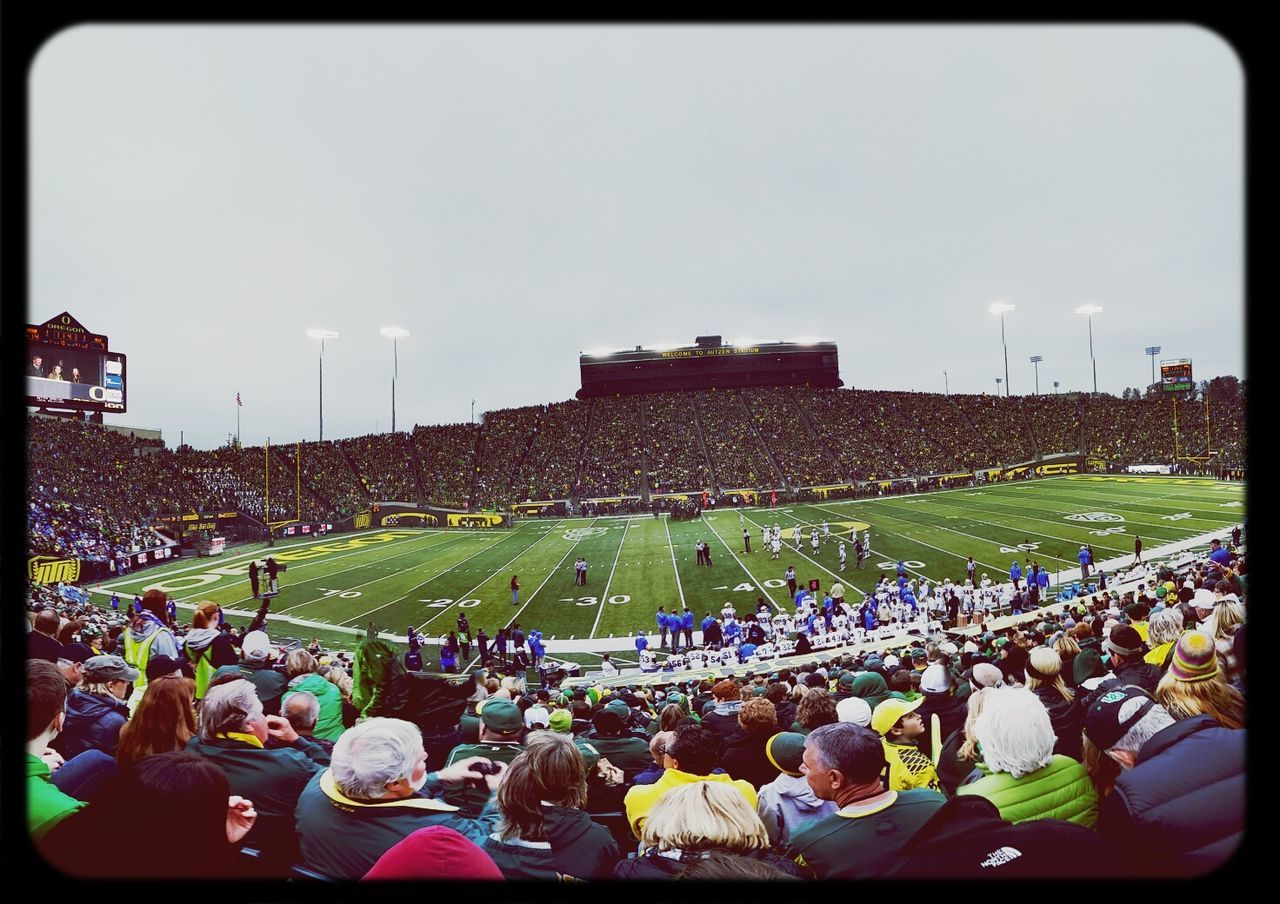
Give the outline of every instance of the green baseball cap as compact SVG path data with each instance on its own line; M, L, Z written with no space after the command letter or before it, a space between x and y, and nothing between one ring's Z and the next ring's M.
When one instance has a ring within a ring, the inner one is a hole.
M519 708L514 702L501 698L491 698L478 705L479 714L484 725L491 730L504 734L513 734L519 732L523 725L523 719Z
M550 727L553 732L562 733L570 733L572 722L572 715L570 711L565 709L557 709L550 714Z
M625 701L620 699L616 699L609 702L604 708L616 712L625 722L630 716L630 709Z

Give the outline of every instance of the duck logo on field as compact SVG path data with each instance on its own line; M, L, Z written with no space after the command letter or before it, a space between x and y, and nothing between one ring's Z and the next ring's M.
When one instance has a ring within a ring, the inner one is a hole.
M608 529L599 527L581 527L579 528L571 528L564 533L564 539L573 542L577 542L588 537L608 534Z
M1122 522L1126 519L1118 515L1106 512L1086 512L1066 516L1065 520L1095 523L1100 522Z

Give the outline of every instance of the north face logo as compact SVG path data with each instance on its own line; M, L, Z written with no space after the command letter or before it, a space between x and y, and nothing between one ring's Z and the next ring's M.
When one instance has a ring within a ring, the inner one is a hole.
M1008 863L1023 855L1020 851L1014 848L1005 846L998 849L988 854L985 860L980 864L982 868L993 867L997 867Z

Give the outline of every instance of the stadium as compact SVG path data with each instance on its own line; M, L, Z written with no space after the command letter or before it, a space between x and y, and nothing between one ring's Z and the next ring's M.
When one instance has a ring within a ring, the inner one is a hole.
M24 317L25 595L25 774L14 820L22 892L57 902L121 888L134 897L476 898L706 897L697 880L776 898L864 896L881 882L899 895L1018 894L1079 899L1078 881L1222 900L1260 857L1248 774L1249 412L1246 226L1247 45L1195 24L630 23L316 22L53 22L16 80L15 223L27 246L8 261Z
M734 344L706 335L687 346L583 353L575 399L484 413L479 422L272 447L168 448L155 432L100 423L128 406L123 363L112 395L99 386L62 412L41 378L28 377L29 611L43 640L74 653L45 654L72 671L93 653L141 676L149 658L129 639L149 617L176 642L173 666L215 690L214 667L242 678L249 655L268 657L282 674L343 671L347 718L412 714L429 754L452 763L461 751L515 756L521 746L494 747L466 727L484 724L480 695L509 697L535 731L561 709L582 743L630 738L637 752L592 776L589 810L605 841L625 850L643 836L624 796L646 764L653 731L720 712L725 681L751 699L771 685L787 698L815 689L834 707L862 676L880 675L901 702L938 700L929 744L920 745L929 772L941 776L943 733L962 737L956 688L982 689L977 664L995 661L1001 684L1036 686L1034 666L1013 670L1003 646L1041 647L1063 673L1089 642L1114 625L1136 625L1152 648L1155 613L1192 607L1200 592L1240 597L1243 574L1245 384L1228 377L1196 384L1175 364L1146 399L1083 394L1011 397L868 391L841 388L834 341ZM259 827L249 849L269 875L354 878L349 869ZM28 328L35 362L67 353L77 339L47 350L53 326L73 316ZM769 725L799 737L838 716L800 715L783 725L781 697ZM200 660L209 612L215 612L226 661ZM592 720L612 699L626 701L625 727ZM102 361L84 369L107 376L117 354L98 336ZM1083 698L1090 678L1074 674L1069 686ZM368 687L376 656L383 656L377 691ZM901 425L921 425L910 443L900 442ZM770 753L764 776L786 774Z

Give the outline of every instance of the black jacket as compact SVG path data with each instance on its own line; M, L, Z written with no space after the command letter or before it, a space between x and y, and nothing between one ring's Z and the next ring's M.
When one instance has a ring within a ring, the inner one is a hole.
M758 791L762 785L770 783L779 777L781 771L769 759L765 750L766 743L775 732L769 732L763 735L744 734L726 743L721 756L721 767L734 779L741 779L747 781Z
M1129 867L1136 874L1164 877L1202 875L1220 867L1233 855L1243 836L1245 820L1245 765L1246 731L1221 728L1210 716L1201 715L1174 723L1151 737L1138 753L1134 768L1122 771L1111 794L1101 804L1097 831L1103 838L1123 847Z
M925 731L916 741L918 749L927 756L932 757L932 736L931 717L934 713L938 714L941 728L941 738L945 739L958 729L962 727L967 715L967 706L946 693L922 693L924 700L916 711L922 718Z
M663 856L652 850L632 860L621 860L613 872L614 879L627 880L666 880L676 878L692 863L705 855L698 852L681 852L679 859ZM760 851L751 855L750 859L760 860L792 876L805 877L805 873L794 861L768 851Z
M1032 690L1048 712L1053 729L1057 738L1053 751L1054 755L1061 754L1080 761L1082 757L1082 736L1085 710L1079 700L1069 702L1052 686L1042 685Z
M554 806L544 806L543 811L549 849L499 841L492 835L484 841L483 848L508 880L526 879L557 880L569 877L583 880L610 878L621 855L617 843L606 827L592 821L585 811Z

